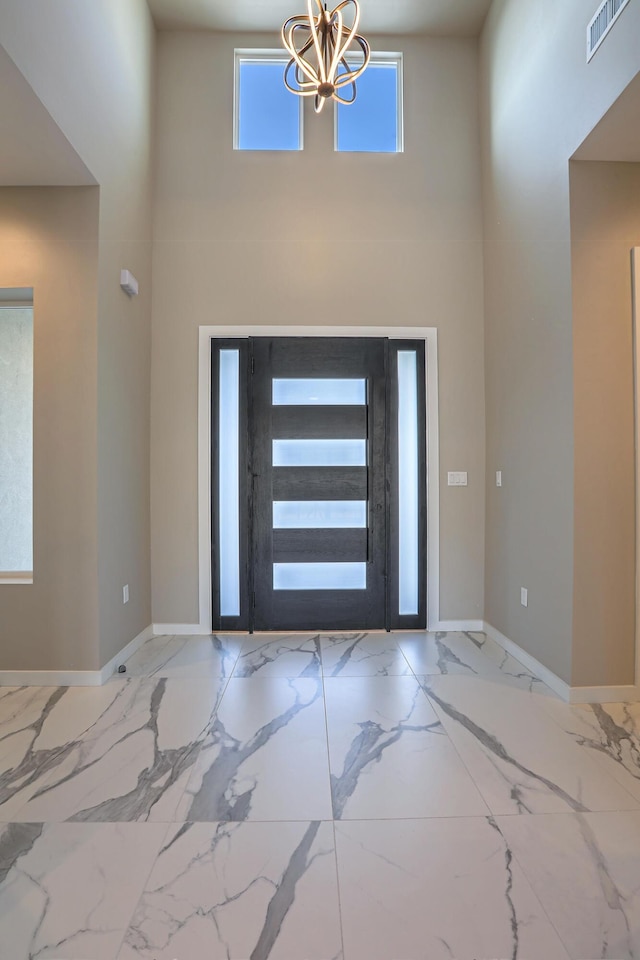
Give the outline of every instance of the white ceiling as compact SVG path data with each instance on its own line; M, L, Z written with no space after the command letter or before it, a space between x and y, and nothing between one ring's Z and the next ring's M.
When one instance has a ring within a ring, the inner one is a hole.
M95 180L4 49L0 46L0 128L3 132L0 153L0 186L38 186L95 184Z
M366 36L372 34L418 34L474 36L480 32L492 0L360 0L362 33ZM184 28L203 28L223 31L262 32L278 31L285 20L291 16L306 13L306 0L147 0L159 29Z
M574 154L574 159L595 161L640 162L640 125L638 121L640 114L640 73L627 87Z

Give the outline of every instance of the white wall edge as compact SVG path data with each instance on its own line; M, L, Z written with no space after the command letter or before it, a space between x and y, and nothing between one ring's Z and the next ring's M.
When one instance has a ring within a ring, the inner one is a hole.
M211 628L207 626L203 627L200 623L154 623L153 628L154 635L163 636L194 636L211 635Z
M33 577L0 577L0 585L33 585Z
M426 384L427 462L427 628L433 630L439 621L439 424L438 401L438 347L437 328L428 327L352 326L320 327L289 325L268 326L258 325L199 326L198 389L198 545L199 567L199 622L197 630L190 626L189 631L155 630L164 633L210 634L212 621L211 571L211 506L210 502L211 426L211 340L216 339L240 339L252 337L387 337L391 339L419 339L425 341ZM160 624L156 627L175 627L176 625Z
M488 637L500 645L503 649L517 660L555 692L566 702L570 702L571 689L569 685L519 646L495 628L489 623L484 621L484 631Z
M66 671L62 670L42 671L0 671L0 686L101 686L112 676L118 665L133 655L141 645L153 636L153 627L149 625L134 638L114 657L100 670L88 671Z
M636 498L636 623L635 684L636 688L640 688L640 246L631 249L632 287L632 315L634 370L634 403L635 425L635 476Z
M484 632L484 622L481 620L445 620L434 623L434 626L428 629L432 632Z

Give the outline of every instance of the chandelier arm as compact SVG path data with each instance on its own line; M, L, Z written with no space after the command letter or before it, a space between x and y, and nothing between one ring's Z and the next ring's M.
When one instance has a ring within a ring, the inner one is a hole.
M342 82L337 82L336 87L344 86L349 83L355 82L365 71L370 61L370 49L366 40L361 37L356 37L355 41L359 43L364 54L364 61L362 65L354 71L350 67L347 74L342 75Z
M342 44L342 40L344 29L344 22L341 10L337 8L332 15L337 17L337 26L332 26L329 36L331 45L333 48L331 62L328 77L329 83L334 83L341 54Z
M352 84L353 88L353 98L348 100L336 93L333 95L333 99L339 103L343 105L351 105L355 102L357 95L356 85L355 82Z
M317 84L311 81L301 82L297 79L297 75L295 81L298 86L293 88L288 79L291 68L295 65L295 60L290 60L285 69L284 82L286 87L290 92L300 96L309 96L314 95L317 89Z
M326 83L326 71L324 62L323 51L320 41L319 31L325 34L325 13L320 4L320 0L316 0L316 4L320 5L321 13L316 21L312 14L312 5L315 0L307 0L310 26L318 62L318 76L321 83Z
M290 43L286 44L287 48L296 64L309 79L313 83L317 85L320 81L318 73L314 71L311 65L304 59L303 54L314 45L312 37L304 44L300 51L296 47L293 41L293 35L296 25L291 28L290 35Z
M354 0L343 0L333 12L342 18L342 10L353 3L355 7L354 21L348 33L347 38L342 47L341 55L345 54L354 38L356 35L360 20L360 11L358 3Z
M314 109L315 109L315 113L319 115L322 111L324 107L326 100L325 98L321 97L316 93Z

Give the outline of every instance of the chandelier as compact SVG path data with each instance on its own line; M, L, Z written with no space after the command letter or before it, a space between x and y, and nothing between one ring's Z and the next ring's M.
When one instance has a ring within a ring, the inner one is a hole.
M292 58L285 69L284 82L289 91L303 97L315 96L315 113L320 113L329 98L343 104L352 104L356 98L356 82L368 65L370 57L369 43L357 33L360 17L358 0L344 0L330 13L320 0L307 0L308 14L293 17L286 21L282 29L282 40ZM350 66L346 58L351 45L358 45L363 56L363 63L357 67ZM353 21L350 27L345 24L344 13L348 8L353 8ZM346 88L351 88L350 95L345 98ZM318 15L313 14L314 2Z

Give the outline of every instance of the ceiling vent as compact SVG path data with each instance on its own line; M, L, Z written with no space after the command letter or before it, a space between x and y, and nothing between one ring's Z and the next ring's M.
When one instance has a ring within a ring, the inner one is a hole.
M589 62L630 0L603 0L587 28L587 62Z

